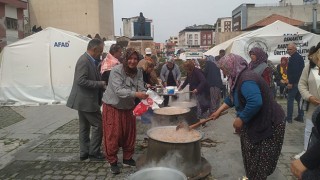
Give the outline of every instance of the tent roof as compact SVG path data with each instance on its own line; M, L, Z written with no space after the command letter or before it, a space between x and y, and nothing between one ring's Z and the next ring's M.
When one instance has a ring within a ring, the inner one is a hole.
M87 37L76 33L60 29L51 27L49 27L39 32L35 33L20 40L10 44L5 47L13 47L19 45L24 43L22 42L29 41L31 39L43 37L43 35L50 33L61 33L72 37L76 37L82 40L83 41L87 42L91 39Z

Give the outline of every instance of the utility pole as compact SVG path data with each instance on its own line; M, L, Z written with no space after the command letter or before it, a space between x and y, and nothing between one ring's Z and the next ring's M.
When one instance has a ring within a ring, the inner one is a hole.
M313 29L316 30L317 28L317 0L314 0L313 3Z

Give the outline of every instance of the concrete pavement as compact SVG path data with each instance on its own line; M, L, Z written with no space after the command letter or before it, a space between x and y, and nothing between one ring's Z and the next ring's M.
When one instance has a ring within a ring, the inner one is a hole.
M121 174L116 176L112 174L109 169L109 164L105 162L79 161L78 125L77 112L62 105L57 105L53 106L25 107L0 107L0 179L126 179L137 169L129 167L123 167ZM243 167L241 154L239 137L233 134L233 130L232 125L234 114L231 112L214 122L209 122L206 127L199 129L204 133L205 137L210 139L214 142L212 147L208 147L202 146L202 156L207 159L212 166L211 175L205 178L207 180L217 179L236 180L245 174ZM294 179L291 175L289 166L293 156L301 151L303 147L303 143L304 123L294 122L287 125L284 143L279 161L275 173L268 178L277 180ZM150 126L137 121L138 132L135 159L146 152L142 145L144 140L146 130L150 128ZM279 102L285 107L286 103L283 99ZM122 159L122 152L119 152L119 159Z

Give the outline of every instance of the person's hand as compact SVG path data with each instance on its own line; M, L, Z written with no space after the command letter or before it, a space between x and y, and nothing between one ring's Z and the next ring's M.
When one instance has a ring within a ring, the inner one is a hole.
M315 105L319 105L320 104L320 100L318 99L314 96L310 96L309 98L309 102Z
M198 93L197 89L195 89L191 92L194 94L197 94Z
M178 88L180 84L179 81L176 81L176 85Z
M219 118L220 116L221 111L218 111L218 110L214 112L210 115L210 118L214 118L212 119L215 120Z
M292 162L290 168L293 175L299 179L303 178L302 177L303 172L308 169L302 164L302 163L300 159L298 159L293 161Z
M137 92L136 91L135 96L140 99L144 99L148 98L149 95L144 92Z
M235 119L233 125L233 126L235 130L235 132L239 133L241 129L243 126L243 121L238 117L236 118Z
M106 82L104 81L102 81L102 85L104 90L106 90L107 86Z
M151 84L146 84L147 89L148 88L152 87Z
M293 87L293 85L292 84L288 84L287 87L288 89L292 89Z

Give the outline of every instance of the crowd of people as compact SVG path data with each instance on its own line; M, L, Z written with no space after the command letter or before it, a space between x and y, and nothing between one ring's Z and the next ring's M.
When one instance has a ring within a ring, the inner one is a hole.
M155 69L158 65L157 59L153 58L151 48L145 48L145 58L139 52L132 48L123 49L119 44L112 45L105 59L100 60L103 48L103 41L93 38L89 43L86 51L78 60L75 68L74 81L68 101L67 106L78 111L79 123L80 160L107 160L110 165L112 173L120 174L117 152L122 148L124 165L135 166L136 162L133 158L136 136L136 117L131 112L140 100L148 98L147 89L159 86L176 86L180 92L188 85L191 96L197 103L197 115L199 119L209 117L216 119L227 109L234 107L236 111L236 117L233 124L236 133L240 135L241 149L246 175L249 179L265 179L274 172L282 147L286 123L301 122L306 122L304 138L304 150L296 156L291 166L292 174L301 179L320 179L320 174L320 140L318 142L320 126L320 69L320 43L310 49L308 57L309 61L306 65L295 44L291 43L286 47L289 57L282 57L280 64L275 67L268 59L268 55L262 48L254 47L249 51L250 63L240 56L232 53L226 54L225 50L220 50L218 57L206 56L203 70L197 61L188 60L183 63L182 67L186 74L186 79L182 81L180 69L173 58L167 58L158 75ZM279 89L279 98L287 98L287 114L277 102L277 89ZM293 119L294 99L298 105L298 115ZM164 96L163 108L169 105L169 96Z

